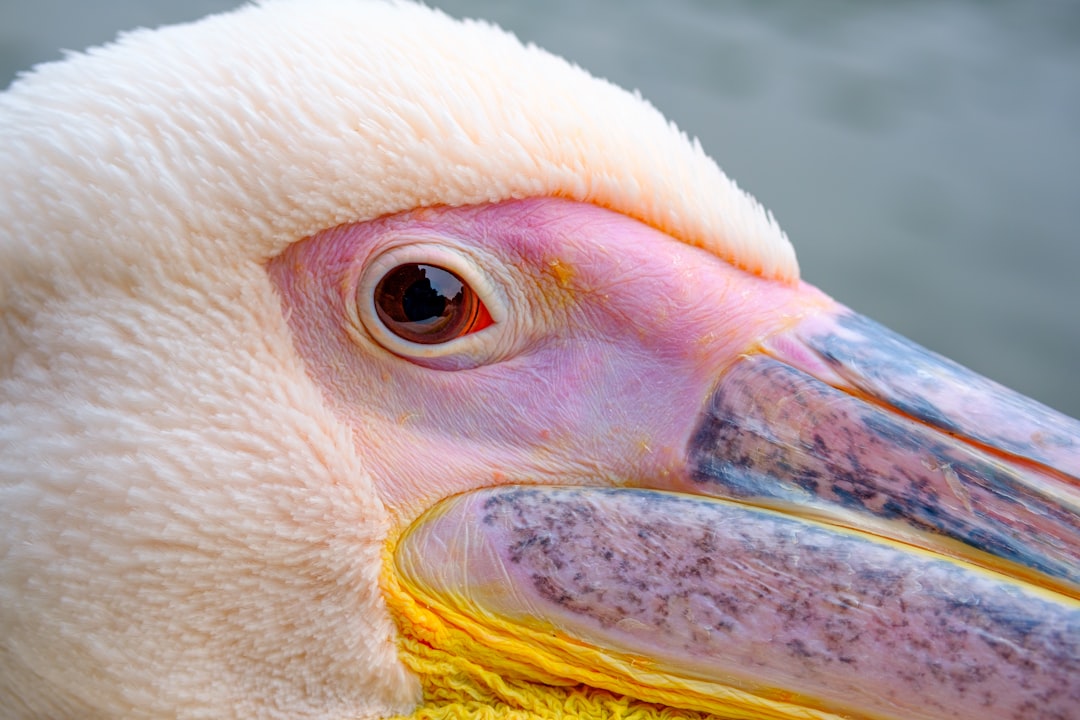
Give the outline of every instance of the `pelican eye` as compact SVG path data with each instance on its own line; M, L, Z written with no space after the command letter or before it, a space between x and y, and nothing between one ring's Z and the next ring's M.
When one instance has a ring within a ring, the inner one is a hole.
M405 263L390 269L379 281L374 290L374 305L379 318L388 330L406 341L428 345L440 344L480 330L492 324L492 318L476 292L456 274L442 267L417 263Z

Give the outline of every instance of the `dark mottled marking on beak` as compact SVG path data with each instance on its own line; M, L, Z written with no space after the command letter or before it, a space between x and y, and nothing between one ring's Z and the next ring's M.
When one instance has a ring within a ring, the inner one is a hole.
M1007 453L1052 467L1074 478L1080 478L1080 423L1022 395L989 380L950 360L927 350L864 316L849 312L836 317L832 328L809 327L800 330L799 335L806 345L816 351L837 374L859 390L907 414L939 429L965 437Z
M762 355L746 357L725 373L690 444L688 453L693 481L702 493L738 499L760 499L823 510L834 507L905 526L916 533L944 536L991 555L1080 585L1080 519L1045 489L1037 470L1013 466L932 428L834 388L776 359Z
M487 613L540 616L564 633L680 668L691 676L733 678L744 687L753 687L757 676L763 684L824 698L821 706L876 717L964 717L982 709L994 717L1069 720L1080 705L1080 610L1072 603L1059 604L1001 578L958 563L773 512L705 498L643 490L509 487L488 489L448 501L451 506L405 540L404 547L426 562L403 561L404 573L423 572L435 584L450 582L453 596L466 598ZM521 579L524 597L483 579L475 587L460 579L447 580L441 559L429 555L434 548L452 548L462 564L483 563L494 552L511 582Z

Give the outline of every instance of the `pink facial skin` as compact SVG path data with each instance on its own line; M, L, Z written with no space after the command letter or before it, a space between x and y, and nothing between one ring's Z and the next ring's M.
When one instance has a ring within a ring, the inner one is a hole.
M811 287L763 280L629 218L594 206L555 199L537 199L475 207L420 210L371 222L332 229L293 245L267 268L281 295L298 348L309 370L354 436L385 503L406 523L443 496L507 482L622 485L671 476L686 477L686 446L713 384L726 367L764 338L836 303ZM410 259L454 260L481 273L492 285L486 301L496 324L465 339L461 351L436 358L411 357L399 347L388 351L371 333L356 302L366 268L382 254L412 248Z

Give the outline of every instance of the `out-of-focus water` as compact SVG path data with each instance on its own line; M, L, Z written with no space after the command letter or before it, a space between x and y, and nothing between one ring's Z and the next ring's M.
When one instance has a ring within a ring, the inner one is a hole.
M454 16L483 16L619 84L638 89L705 146L729 174L771 208L796 245L805 277L850 305L922 343L1072 415L1080 417L1080 281L1080 23L1080 4L1072 0L794 1L624 0L513 2L505 0L431 0ZM0 0L0 86L34 63L59 57L58 48L78 49L110 39L120 29L193 19L237 4L228 0Z

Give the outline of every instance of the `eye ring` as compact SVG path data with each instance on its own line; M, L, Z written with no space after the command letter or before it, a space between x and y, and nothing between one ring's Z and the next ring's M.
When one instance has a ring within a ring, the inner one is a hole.
M477 293L470 285L451 270L433 264L412 262L398 265L382 276L375 288L373 298L377 316L389 331L406 341L426 345L441 344L484 329L493 323L489 312Z
M372 341L393 354L436 369L460 369L490 363L505 355L513 335L506 332L508 301L501 284L494 283L485 269L484 257L476 258L473 251L460 249L436 238L410 236L397 238L393 245L368 260L358 271L353 289L348 293L347 312L353 319L349 331L356 341L365 344ZM474 296L445 318L437 300L431 305L425 303L432 299L428 289L448 300L453 300L458 282ZM418 278L418 266L437 270L424 272L428 283L416 288L418 305L407 310L398 303ZM377 293L388 289L383 281L399 284L389 307L376 302ZM496 258L486 258L488 266L500 268ZM402 277L389 278L405 266ZM419 321L421 326L402 325Z

